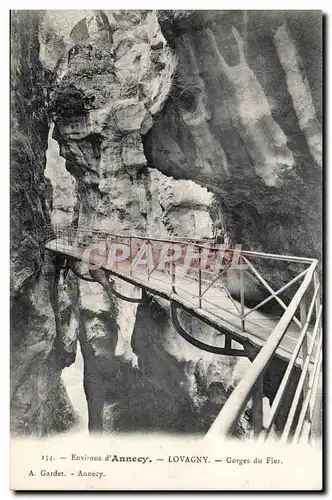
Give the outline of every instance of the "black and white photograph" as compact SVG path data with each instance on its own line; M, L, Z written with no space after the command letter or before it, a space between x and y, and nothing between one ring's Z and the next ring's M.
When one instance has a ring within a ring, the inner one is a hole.
M323 411L323 271L322 260L323 153L322 142L323 15L321 10L10 10L10 378L11 490L322 490Z

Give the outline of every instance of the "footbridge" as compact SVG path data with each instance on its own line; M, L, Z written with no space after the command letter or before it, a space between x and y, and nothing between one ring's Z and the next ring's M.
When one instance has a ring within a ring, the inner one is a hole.
M275 437L276 426L280 440L286 442L308 441L315 431L317 408L321 403L322 339L322 307L320 298L321 290L316 259L249 251L215 244L210 240L200 241L188 238L161 239L129 234L116 234L95 230L54 225L46 230L46 249L62 259L67 267L83 280L99 282L110 293L125 301L141 303L147 293L167 299L170 303L172 321L179 335L199 349L225 356L246 356L252 361L247 372L232 392L207 434L206 439L221 439L232 433L246 409L251 408L254 435L263 440ZM216 333L213 343L207 343L203 335L186 330L179 319L178 310L183 310L212 327ZM126 297L117 288L121 280L134 285L138 295ZM263 400L267 394L270 404L268 412L263 415Z

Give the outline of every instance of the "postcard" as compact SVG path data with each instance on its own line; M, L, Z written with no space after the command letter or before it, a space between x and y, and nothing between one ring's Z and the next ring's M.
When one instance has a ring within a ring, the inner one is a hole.
M10 115L11 371L11 490L175 490L182 491L322 490L323 405L322 350L322 11L233 10L12 10L10 16Z

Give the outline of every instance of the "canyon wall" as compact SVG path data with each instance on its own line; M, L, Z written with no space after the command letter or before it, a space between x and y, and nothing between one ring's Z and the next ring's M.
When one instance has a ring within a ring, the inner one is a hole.
M188 178L210 188L215 194L227 221L226 225L238 242L251 249L305 256L321 255L321 164L322 158L321 111L322 20L320 12L272 11L158 11L158 17L165 38L174 51L178 62L174 76L172 91L162 113L143 141L148 162L161 171L177 178Z
M52 81L52 75L40 64L38 34L43 12L17 12L11 13L11 176L10 180L11 240L11 376L11 430L13 434L27 434L44 435L68 430L78 421L61 380L61 372L66 363L74 361L66 359L66 350L60 330L61 321L57 313L57 282L55 268L51 258L44 250L46 229L50 222L50 208L52 197L51 186L44 177L49 122L47 114L48 98L47 91ZM75 345L71 347L75 357Z

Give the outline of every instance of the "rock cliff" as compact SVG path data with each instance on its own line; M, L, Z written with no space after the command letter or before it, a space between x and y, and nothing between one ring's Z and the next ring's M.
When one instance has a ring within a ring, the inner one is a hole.
M65 364L65 336L60 336L59 321L56 305L57 299L57 288L55 268L51 259L44 251L45 228L50 222L51 187L44 177L49 122L47 114L48 97L47 90L52 81L52 75L40 64L38 34L42 16L41 12L15 12L11 16L11 191L11 396L11 429L13 434L27 434L44 435L67 430L76 422L77 418L61 381L61 372Z
M251 249L314 256L320 254L321 111L320 106L320 14L311 13L294 14L228 11L47 11L39 16L31 14L39 41L36 63L45 76L41 86L44 92L34 138L28 137L39 163L33 170L34 204L39 198L38 217L59 222L124 234L130 233L162 237L172 235L202 238L213 236L220 222L236 241ZM244 362L235 358L219 357L199 351L177 335L170 320L168 304L148 296L140 306L126 303L112 296L98 283L86 283L60 273L49 309L53 323L45 341L50 349L54 338L60 339L62 364L70 364L75 354L75 342L79 338L84 361L84 386L88 404L90 431L142 431L205 432L242 372ZM183 319L206 339L213 338L213 330L190 318ZM31 271L20 263L13 282L19 288ZM116 284L126 296L137 293L133 286ZM245 418L237 430L239 435L248 431L249 423ZM20 219L27 200L15 209ZM43 251L41 242L37 240L38 254ZM277 282L281 280L284 272L279 270ZM23 181L13 179L14 187ZM43 178L46 150L47 164ZM50 191L45 176L53 187Z
M321 248L320 196L322 139L321 134L321 65L322 61L321 12L209 11L160 11L158 15L163 34L176 55L178 63L174 74L172 90L162 113L144 139L145 152L149 163L166 174L181 178L188 178L208 187L215 193L227 221L227 225L238 241L251 248L302 255L319 255Z

